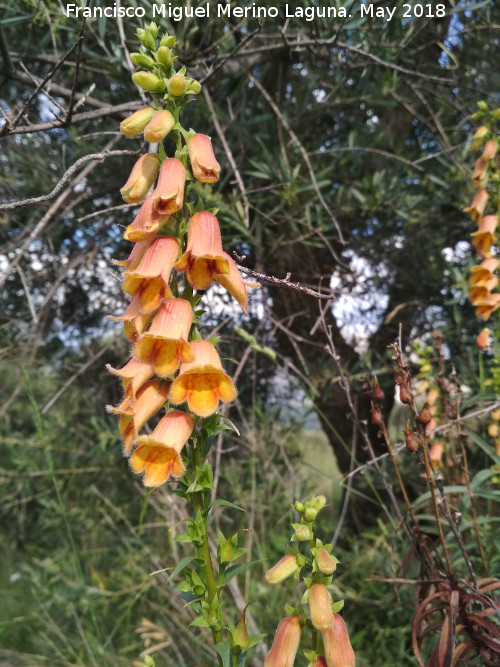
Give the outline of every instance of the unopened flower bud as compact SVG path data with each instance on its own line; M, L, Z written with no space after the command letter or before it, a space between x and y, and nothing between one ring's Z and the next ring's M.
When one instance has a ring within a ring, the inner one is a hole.
M492 420L499 421L500 419L500 408L497 408L490 413L490 416Z
M303 503L299 501L295 501L294 506L295 510L299 513L303 513L304 511L304 507Z
M273 585L281 582L296 572L300 569L297 556L291 554L285 556L274 566L266 572L265 577L266 582Z
M295 530L295 537L296 537L298 541L305 541L311 538L311 533L309 529L306 525L302 524Z
M140 109L125 119L120 124L120 130L126 137L132 137L141 133L150 121L155 112L154 108L150 106L147 106Z
M326 497L322 494L319 495L314 498L314 508L318 510L318 511L322 509L326 506L327 502Z
M136 34L140 41L146 46L152 49L156 48L155 47L155 38L148 27L148 29L143 29L139 28Z
M157 52L157 57L159 62L166 66L170 65L173 61L170 50L167 46L161 45Z
M431 421L433 417L432 418L432 413L429 404L426 402L424 405L417 418L420 423L424 425L428 425Z
M315 559L318 568L320 572L326 575L330 575L335 571L337 566L335 562L329 553L325 548L319 548L316 553Z
M432 464L435 469L439 468L441 464L444 448L442 442L435 442L430 448L429 454Z
M163 93L165 89L165 86L162 80L156 75L151 72L140 71L133 74L132 79L135 84L149 91L157 93Z
M264 667L293 667L301 636L301 626L299 616L297 615L284 619L280 622L276 631L272 647L270 651L267 655L264 662Z
M476 345L482 350L490 350L490 331L488 328L484 328L478 335L476 338Z
M326 660L328 667L354 667L355 663L355 657L354 652L351 646L346 626L341 616L334 613L334 620L328 629L322 633L324 644Z
M318 511L315 509L310 507L306 509L304 513L304 517L307 522L313 522L316 518Z
M187 80L185 76L176 75L170 78L167 83L167 87L169 94L175 97L181 97L186 93L187 89Z
M154 153L149 153L140 157L135 164L125 185L120 189L123 199L128 203L138 203L144 198L155 180L159 169L161 160L158 154Z
M477 102L477 106L479 110L483 111L487 111L488 110L488 106L486 102L483 100L481 100Z
M472 143L469 148L469 152L474 152L478 150L485 142L489 131L488 127L483 125L478 129L474 135Z
M201 89L201 84L199 81L195 80L191 80L191 81L188 86L187 93L191 93L196 95L200 93Z
M152 117L150 121L144 129L144 137L146 141L153 143L162 141L171 131L175 124L175 120L172 114L167 110L162 110L156 112Z
M169 48L169 49L174 47L175 45L176 40L174 36L168 36L168 34L166 34L161 38L160 42L160 46L165 46Z
M495 438L498 436L499 432L499 427L498 422L494 421L491 421L488 427L488 433L490 437Z
M154 68L155 64L154 59L144 53L138 52L130 52L130 58L134 65L148 69Z
M309 592L309 604L311 619L314 627L321 632L326 631L333 621L332 602L328 590L322 583L314 583Z

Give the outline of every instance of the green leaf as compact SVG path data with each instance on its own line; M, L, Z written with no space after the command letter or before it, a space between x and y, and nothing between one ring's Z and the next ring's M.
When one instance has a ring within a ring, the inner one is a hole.
M495 463L500 465L500 456L496 452L492 445L487 442L480 436L474 432L470 432L469 436L494 462Z
M187 556L182 559L181 560L174 569L168 578L167 581L168 582L172 579L188 565L193 559L193 557L192 557Z
M261 560L256 560L258 561L253 561L229 567L226 571L224 575L224 586L233 578L240 573L244 571L255 564L261 562Z
M245 512L246 512L246 510L234 504L229 501L222 499L218 499L212 503L210 507L221 506L228 507Z
M220 642L214 646L217 653L220 657L222 661L224 667L231 667L231 644L229 639L222 642Z

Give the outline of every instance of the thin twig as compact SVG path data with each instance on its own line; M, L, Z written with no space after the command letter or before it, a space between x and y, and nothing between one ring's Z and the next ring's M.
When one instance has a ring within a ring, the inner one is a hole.
M65 184L81 166L87 162L95 160L101 162L109 157L122 156L134 156L138 155L138 151L120 150L112 151L106 150L100 153L89 154L78 159L63 175L57 184L50 193L36 197L0 205L0 210L11 210L25 207L53 199L61 190Z
M249 79L255 86L271 107L279 120L283 125L289 134L291 138L299 150L309 170L310 178L319 201L335 227L338 235L338 241L343 244L345 243L340 226L334 215L333 215L320 190L309 156L307 152L288 122L284 117L280 110L262 84L249 73ZM335 259L339 259L334 252Z

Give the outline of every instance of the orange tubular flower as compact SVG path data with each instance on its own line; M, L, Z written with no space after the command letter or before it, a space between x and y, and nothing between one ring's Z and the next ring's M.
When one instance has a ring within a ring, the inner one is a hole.
M134 246L129 256L126 260L112 260L115 265L120 266L125 266L129 272L130 271L133 270L140 262L143 256L150 244L154 237L153 238L140 242L134 244Z
M214 346L208 341L194 341L190 343L190 348L193 353L193 361L181 363L179 376L174 380L168 399L174 404L180 404L187 400L189 409L198 416L206 417L214 413L218 406L219 400L229 402L235 399L237 394L234 384L228 375L224 373L219 356Z
M159 155L155 153L149 153L140 157L135 164L125 185L120 189L123 199L128 203L138 203L144 198L155 180L159 170L161 161Z
M244 281L233 259L224 251L221 255L227 260L229 267L229 274L214 273L214 277L217 282L228 291L229 294L234 297L241 307L244 313L247 314L245 307L247 302L248 297L246 287L257 288L260 286L254 283L248 283Z
M194 421L190 415L179 411L173 411L164 416L160 421L151 435L138 437L137 442L137 447L132 454L129 460L132 470L139 474L144 472L144 486L149 487L156 487L165 483L171 475L177 478L184 474L185 468L181 458L180 453L192 433Z
M127 228L124 234L125 239L132 242L140 242L154 238L157 234L168 221L169 215L158 213L153 207L153 196L149 196L142 205L138 214L134 220Z
M490 257L483 260L479 266L475 266L471 268L470 283L471 287L479 285L485 285L490 280L494 279L493 271L495 271L499 264L499 260L493 257Z
M136 358L132 358L125 366L120 369L114 369L109 363L105 367L113 374L122 378L124 391L126 397L131 397L135 398L136 394L140 387L154 375L154 369L152 365L145 363L143 363Z
M208 212L202 211L195 214L191 219L189 223L187 247L185 252L178 261L175 266L178 271L187 271L187 278L189 282L195 289L200 290L206 289L211 283L214 277L218 280L221 274L230 275L230 267L227 257L222 248L222 243L219 225L216 217Z
M495 293L479 302L474 304L476 307L476 316L480 317L485 321L490 317L492 313L496 311L500 306L500 293Z
M266 572L265 577L266 582L274 585L279 583L295 573L300 569L297 556L290 554L285 556L274 566Z
M430 448L429 455L434 469L437 469L441 466L443 453L444 450L442 442L435 442Z
M280 622L276 631L272 647L270 651L267 655L264 662L264 667L293 667L301 636L301 628L299 616L295 615L284 619Z
M156 111L150 121L144 129L144 136L145 140L152 143L156 143L162 141L171 131L175 124L175 120L171 113L167 110Z
M497 152L498 146L497 141L492 139L487 141L484 146L483 152L481 156L483 160L490 161L494 160Z
M472 177L472 182L475 189L483 188L487 185L488 179L488 161L481 157L476 160L475 166Z
M480 222L478 231L471 234L472 242L478 254L483 257L488 257L490 254L491 246L496 240L494 233L498 223L498 217L495 215L487 215Z
M112 321L124 321L124 331L127 338L135 343L138 336L145 332L152 320L161 303L161 299L158 294L151 298L151 303L158 299L158 305L147 312L142 312L141 294L137 293L132 299L124 314L120 316L108 316Z
M484 328L478 335L476 338L476 343L479 348L483 351L490 349L490 331L488 328Z
M160 172L157 185L152 195L153 199L153 207L158 214L165 215L170 215L176 212L182 208L183 204L185 181L185 169L183 164L177 158L167 158L161 165Z
M322 632L328 629L333 620L332 602L328 590L322 583L314 583L309 592L309 605L312 623L315 628Z
M219 180L220 166L215 158L210 138L206 135L202 134L196 134L189 139L187 144L191 165L195 179L201 182L208 183L213 183Z
M167 377L173 374L178 368L181 362L193 361L194 355L187 341L193 317L193 313L190 303L184 299L176 298L163 303L148 332L141 337L134 347L134 354L140 359L152 365L157 374L162 377Z
M135 400L131 397L125 399L118 407L106 406L108 412L120 415L119 426L119 430L124 442L124 453L127 457L130 453L134 442L137 437L138 432L151 417L156 414L167 400L167 396L171 383L158 380L152 380L143 385L137 392Z
M482 218L483 213L488 200L489 194L487 190L481 189L477 190L474 196L470 207L463 209L464 212L469 212L472 219L479 224Z
M489 280L483 285L478 285L471 287L468 291L468 295L469 299L472 303L475 306L489 297L491 292L498 284L499 280L497 277L493 277L493 278Z
M163 282L162 289L163 299L172 299L169 283L170 275L178 255L179 247L179 243L175 237L167 236L160 236L152 241L146 249L139 263L130 270L127 270L125 274L126 278L123 287L124 291L133 296L146 284L153 282L156 286L158 279Z
M332 623L328 629L322 633L325 651L326 660L328 667L354 667L355 663L355 655L350 643L348 632L344 622L341 616L337 614L333 614L334 618Z

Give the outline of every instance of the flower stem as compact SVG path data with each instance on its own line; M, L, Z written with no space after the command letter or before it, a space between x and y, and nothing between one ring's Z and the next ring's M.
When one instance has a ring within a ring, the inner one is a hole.
M218 587L212 561L208 536L206 496L203 491L196 491L192 496L195 513L200 512L204 523L204 537L202 545L198 547L198 557L203 563L203 567L208 596L208 601L210 609L210 614L212 617L212 606L214 598L218 595ZM203 458L198 444L193 450L193 465L200 468L203 464ZM222 642L223 638L221 630L212 627L211 630L215 644ZM222 659L218 656L219 665L222 665Z

